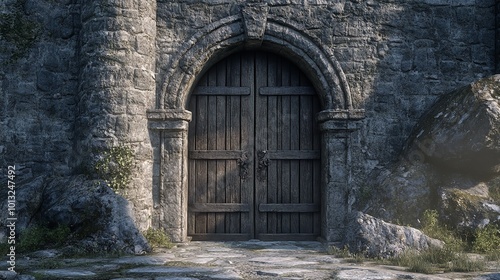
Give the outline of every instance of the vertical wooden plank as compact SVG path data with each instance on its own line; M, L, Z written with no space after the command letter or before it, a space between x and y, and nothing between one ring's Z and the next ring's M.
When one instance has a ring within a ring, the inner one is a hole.
M208 96L197 96L196 128L195 126L196 131L195 150L207 150L207 133L208 121L206 112L208 108ZM196 201L201 203L208 202L207 197L207 160L196 160L195 164L196 174L196 189L195 191ZM196 233L207 233L207 213L196 213L196 224L195 229Z
M241 130L240 117L240 106L241 96L232 96L228 97L227 108L228 115L226 119L226 125L227 129L226 134L226 146L231 150L241 150L240 139ZM227 167L226 173L227 178L226 193L226 198L228 198L230 203L240 203L241 201L240 197L241 191L240 172L239 167L235 161L226 161ZM232 56L229 61L226 76L227 74L227 81L229 86L241 86L240 80L241 70L240 66L241 54L239 53ZM241 218L241 213L228 213L226 220L226 225L229 233L241 233L241 228L240 224Z
M188 108L193 113L191 122L189 126L188 135L188 150L191 151L195 149L196 130L195 129L196 124L197 100L196 96L191 96ZM195 201L196 191L196 176L197 176L195 160L188 160L188 205L192 205ZM195 234L195 223L196 221L194 213L188 212L188 235Z
M291 150L291 130L293 129L292 118L291 119L292 114L297 113L291 111L290 102L290 96L280 96L281 101L279 101L281 109L280 116L281 116L280 125L281 130L279 139L278 139L281 150ZM280 164L280 170L281 178L279 186L281 190L281 203L291 203L291 186L295 183L291 180L292 172L290 162L289 160L279 160ZM282 69L281 74L281 86L291 86L290 73L290 65L286 59L280 58L283 62L281 65ZM282 217L282 233L290 233L293 226L293 220L291 220L292 214L288 213L279 213Z
M313 149L312 136L313 132L312 103L312 96L300 96L300 110L301 114L300 125L300 149L308 150ZM313 165L315 160L300 160L300 203L313 203ZM300 213L300 231L303 233L313 233L313 214L305 213Z
M312 190L313 202L321 205L321 159L319 160L315 160L313 164L313 186ZM312 136L313 134L313 149L320 150L322 145L320 143L321 139L321 135L316 121L313 116L312 124L313 128ZM320 234L321 228L321 212L319 212L314 214L313 225L314 233ZM312 102L313 109L314 115L321 110L319 98L316 95Z
M279 121L280 117L279 114L278 101L280 97L274 96L262 96L262 99L267 99L267 113L268 117L267 126L268 133L267 136L268 150L276 150L280 148L278 145L278 139L280 126ZM279 171L276 161L270 161L267 170L267 195L268 193L267 202L270 203L278 203L281 192L280 183L279 185L278 178ZM268 71L267 80L267 86L276 86L281 78L280 71L277 56L273 55L268 55L267 60L267 67ZM268 225L268 233L281 233L281 220L278 220L279 213L267 213Z
M215 113L217 108L217 96L207 96L208 100L208 104L207 109L205 113L207 116L207 150L215 150L216 148L217 140L215 136L217 132L217 114ZM207 173L208 177L206 186L207 190L207 203L216 203L216 188L217 162L214 160L208 160L207 167ZM216 233L216 226L215 213L207 213L207 233ZM212 67L208 72L208 86L217 86L217 76L216 67Z
M305 149L320 150L321 145L320 144L321 137L315 117L316 113L320 111L320 104L319 97L317 95L309 97L302 97L306 100L301 101L301 110L309 110L309 122L304 120L304 125L308 125L310 127L306 130L300 129L304 134L309 133L311 137L306 137L306 135L301 135L304 139L301 138L301 149ZM301 162L301 169L303 169L305 177L302 181L312 182L305 191L301 189L301 198L303 197L313 203L321 204L321 191L320 187L321 171L321 160L314 160L310 161ZM301 231L305 231L310 226L310 232L320 235L321 227L321 216L319 212L308 215L306 214L301 214ZM311 83L301 71L300 76L300 82L301 86L311 86ZM303 141L310 141L310 144L303 143Z
M267 144L268 132L267 128L268 124L267 109L268 105L267 102L267 98L260 96L258 93L259 88L263 86L267 86L267 78L268 74L267 65L267 56L262 53L256 53L255 56L255 105L255 149L256 152L268 150ZM256 205L263 203L268 203L267 176L260 176L264 173L258 170L260 164L256 161L254 172L257 177L255 183L256 187L255 189ZM255 210L256 216L255 221L257 234L263 233L267 233L268 214L259 212L257 206ZM254 156L257 159L258 154Z
M300 96L289 96L290 112L290 150L300 150L300 134L302 133L300 125L300 119L303 117L300 113ZM300 203L300 189L302 186L300 181L300 177L303 171L300 168L298 160L292 160L290 163L290 195L291 203ZM290 86L300 86L300 76L298 68L290 63L288 68L290 69ZM300 233L300 214L296 213L291 214L291 226L290 233Z
M240 97L241 103L241 136L240 140L241 150L242 150L248 153L249 164L248 169L249 174L247 180L240 180L241 184L241 201L250 205L250 212L241 214L241 230L245 233L250 233L251 237L254 238L256 230L256 219L255 197L257 196L255 186L256 182L255 175L256 158L254 149L256 144L255 135L255 112L256 108L255 101L256 90L255 77L255 53L245 53L241 58L241 86L248 86L251 90L251 95Z
M216 150L226 150L226 138L225 140L226 132L226 96L216 96L216 110L211 112L215 112L216 120L216 131L215 135L216 141ZM226 171L225 160L216 160L216 179L215 202L220 203L226 203L226 178L225 173ZM216 68L217 74L216 86L226 86L226 70L227 58L217 64ZM225 213L215 213L216 231L218 233L225 233Z

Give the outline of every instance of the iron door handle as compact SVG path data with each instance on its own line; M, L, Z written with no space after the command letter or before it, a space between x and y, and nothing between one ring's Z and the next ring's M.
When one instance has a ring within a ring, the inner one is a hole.
M248 172L249 174L248 168L250 164L250 162L248 158L248 154L247 152L243 152L241 155L241 156L237 161L237 163L240 168L240 177L243 181L244 180L248 178Z
M257 175L259 181L263 181L267 172L267 168L269 165L269 159L267 156L267 151L265 150L259 150L257 154L258 158L258 162Z

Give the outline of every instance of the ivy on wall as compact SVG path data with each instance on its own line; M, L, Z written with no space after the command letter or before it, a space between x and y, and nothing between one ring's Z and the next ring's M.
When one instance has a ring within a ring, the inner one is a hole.
M116 146L102 152L99 157L99 160L95 163L94 170L99 178L104 180L115 192L119 192L125 189L128 185L130 183L132 172L134 157L132 149L126 146Z

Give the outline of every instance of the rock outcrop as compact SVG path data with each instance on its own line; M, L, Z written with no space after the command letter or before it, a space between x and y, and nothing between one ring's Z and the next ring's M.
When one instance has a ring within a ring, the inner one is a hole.
M429 237L420 231L414 228L403 226L394 225L361 212L353 212L348 220L350 221L344 245L348 247L351 252L362 253L369 257L379 257L384 258L396 256L408 250L415 250L419 251L427 249L431 247L443 247L443 242Z
M389 221L394 220L415 225L425 209L438 209L441 218L451 226L466 230L481 227L492 222L499 222L500 218L500 128L500 74L481 80L445 95L434 105L422 119L409 140L399 161L390 169L382 171L375 181L375 185L367 188L371 190L374 198L366 212Z
M84 176L52 178L38 177L29 182L23 182L16 190L16 216L18 220L16 230L22 241L22 232L29 227L41 226L51 228L62 226L69 227L74 238L69 247L72 252L121 252L138 254L151 250L146 240L136 227L132 218L131 208L128 202L122 197L116 194L102 180L89 180ZM7 209L7 199L0 199L2 209ZM1 223L5 222L8 214L4 210L1 214ZM5 237L8 232L0 232Z

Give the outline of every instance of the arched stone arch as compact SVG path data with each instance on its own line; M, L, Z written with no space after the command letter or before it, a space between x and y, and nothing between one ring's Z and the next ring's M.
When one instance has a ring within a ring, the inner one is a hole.
M183 108L188 100L191 88L196 82L196 78L208 67L223 57L239 49L248 48L257 48L279 53L295 62L313 83L320 97L324 110L338 110L353 111L353 106L349 86L340 65L331 51L321 47L313 38L302 31L300 27L284 20L267 15L263 7L262 11L266 16L261 37L257 39L251 37L245 27L251 23L245 22L245 15L237 15L228 17L213 23L200 30L189 40L183 46L173 59L164 78L158 101L158 109L165 109Z
M285 20L268 15L269 10L266 4L253 4L243 7L241 15L234 15L213 23L200 30L185 43L171 61L163 75L163 81L157 98L156 109L148 110L149 129L159 133L153 133L152 139L155 152L154 180L158 184L154 198L156 220L170 234L174 242L183 242L187 240L188 189L187 185L188 129L191 113L185 109L189 99L192 88L204 71L222 58L236 51L246 49L259 49L277 53L296 63L313 84L320 98L323 109L316 117L322 132L321 151L322 170L321 179L322 204L321 209L321 236L328 241L340 241L344 237L353 185L353 181L350 175L352 143L358 143L352 138L357 138L357 121L364 117L364 111L353 107L349 86L340 65L330 50L324 48L312 37L307 35L300 27Z

